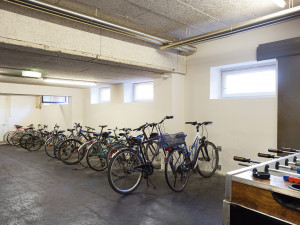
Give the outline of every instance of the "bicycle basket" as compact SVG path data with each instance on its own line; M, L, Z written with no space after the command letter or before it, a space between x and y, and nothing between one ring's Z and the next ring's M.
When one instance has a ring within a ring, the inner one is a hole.
M180 133L170 134L166 133L162 135L162 137L160 141L160 147L165 148L170 148L178 146L185 143L185 138L187 135L182 132L178 132Z

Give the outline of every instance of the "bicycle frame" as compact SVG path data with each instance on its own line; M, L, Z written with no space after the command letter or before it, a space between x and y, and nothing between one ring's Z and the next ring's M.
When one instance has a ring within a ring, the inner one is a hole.
M158 132L160 134L153 138L144 137L145 140L140 143L138 147L138 152L141 156L144 162L144 164L152 164L152 163L157 155L161 147L158 145L155 151L155 153L150 161L147 161L144 153L142 149L142 146L147 143L151 142L155 140L158 140L162 138L162 132L161 125L164 121L166 119L165 117L162 121L152 126L152 130L151 133L154 129L155 128ZM145 129L149 126L145 126L143 129L143 134L147 134L145 132Z
M182 163L182 166L185 166L193 162L195 162L194 168L196 168L196 167L198 163L197 158L195 158L199 155L196 152L198 148L199 145L199 148L202 144L204 146L205 154L204 153L202 147L201 150L204 160L208 161L210 160L207 149L205 145L206 137L203 135L200 136L199 126L196 127L197 132L190 150L188 148L185 142L184 147L183 149L190 159L191 154L194 153L193 159L191 160L187 163ZM202 135L203 133L203 125L204 127L203 123L201 126L202 130Z

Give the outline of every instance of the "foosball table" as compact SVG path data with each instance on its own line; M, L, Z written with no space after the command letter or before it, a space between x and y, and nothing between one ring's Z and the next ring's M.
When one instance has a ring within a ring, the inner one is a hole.
M239 165L245 167L226 174L225 198L223 202L223 225L244 225L253 224L257 225L262 224L266 225L270 224L300 224L300 151L289 148L283 148L281 149L268 149L269 153L258 153L259 157L269 158L269 161L264 162L252 160L248 158L238 156L234 156L234 160L239 162Z

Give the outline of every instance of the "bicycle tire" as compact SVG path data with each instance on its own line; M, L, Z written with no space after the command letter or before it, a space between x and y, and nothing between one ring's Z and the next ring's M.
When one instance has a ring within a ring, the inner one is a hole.
M54 137L51 137L47 139L44 145L46 155L52 158L56 158L54 154L54 143L53 145L54 139L53 141Z
M107 165L109 165L110 161L117 152L122 149L128 147L123 143L114 143L108 148L107 157Z
M22 135L20 139L20 147L25 148L23 149L27 149L26 144L27 139L31 136L32 136L32 134L26 133Z
M7 131L3 136L3 140L6 144L10 144L7 142L7 136L8 136L10 132L13 132L11 131Z
M83 143L76 139L68 139L60 143L59 147L58 154L59 157L62 162L68 165L73 165L78 163L78 150L79 148L82 144Z
M103 142L95 142L91 145L90 145L87 151L87 157L86 155L87 163L90 168L96 171L102 171L106 169L108 165L107 164L107 152L108 150L106 144Z
M13 131L9 132L9 133L6 138L6 142L11 145L13 145L12 140L13 135L17 132L16 131Z
M27 150L30 151L37 151L41 148L42 144L42 140L40 136L33 135L31 136L26 140L26 144L25 145Z
M22 131L18 132L14 133L14 134L11 139L12 140L12 144L17 147L21 147L19 146L20 144L20 140L21 136L25 133Z
M143 174L143 172L136 170L138 171L133 171L134 168L143 164L143 160L141 156L137 152L136 150L130 149L125 149L118 151L112 158L108 167L108 180L111 187L117 193L126 195L131 193L137 189L141 182ZM127 185L123 187L122 187L121 183L120 185L116 184L116 180L121 180L122 182L122 179L127 178L127 175L131 177L130 181L130 185L127 181ZM126 168L129 164L132 169L128 170L130 168ZM130 164L130 162L135 163L131 165ZM115 179L113 178L117 177L117 179Z
M191 169L186 169L182 167L182 164L186 161L185 157L186 157L182 152L181 150L174 150L170 152L169 151L165 164L165 175L166 181L168 185L173 191L178 192L182 191L185 187L188 181L189 177L189 170Z
M219 160L219 156L218 151L215 145L211 142L205 142L205 144L204 145L200 145L197 151L197 165L198 173L203 177L208 178L212 176L216 171L218 167ZM205 147L206 147L208 154L209 157L207 157L207 155L205 152ZM203 154L204 152L204 156Z
M57 134L59 135L55 137L57 137L57 141L55 145L54 146L54 154L55 158L56 158L61 161L61 159L59 155L59 147L62 142L68 139L69 139L71 138L67 138L64 134Z
M91 146L91 143L90 142L86 142L82 144L78 150L78 160L82 167L83 166L85 168L89 168L89 166L87 162L86 155L87 157L87 151L90 144Z

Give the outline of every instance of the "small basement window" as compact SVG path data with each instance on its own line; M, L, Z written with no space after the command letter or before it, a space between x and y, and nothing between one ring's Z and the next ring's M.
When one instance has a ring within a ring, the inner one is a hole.
M275 96L276 86L276 65L269 65L267 66L259 66L247 68L226 70L221 71L222 81L222 98L235 97L252 97L271 96Z
M110 101L110 87L102 87L104 88L100 88L99 91L99 102L102 103L109 103Z
M69 97L65 96L42 96L42 103L51 104L68 104L69 102Z
M152 101L153 99L153 82L145 82L141 83L134 83L133 86L133 100L136 101Z

